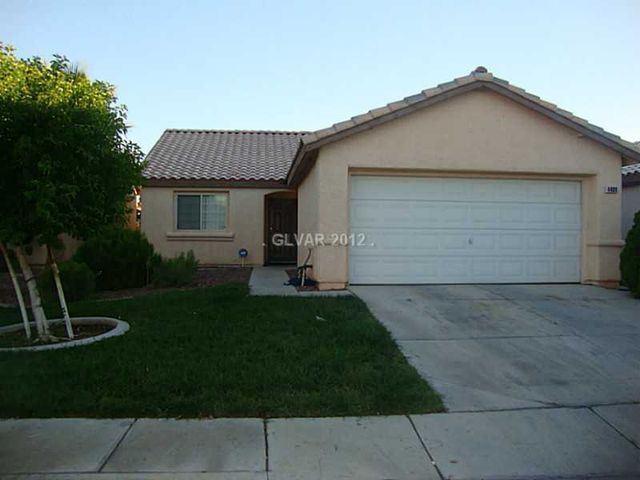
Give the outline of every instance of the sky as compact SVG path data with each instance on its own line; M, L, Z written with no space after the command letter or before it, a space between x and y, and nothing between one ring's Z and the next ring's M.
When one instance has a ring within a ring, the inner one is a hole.
M147 153L165 128L281 130L316 130L471 72L479 64L498 76L631 141L640 141L640 1L406 1L282 1L233 0L219 1L126 1L0 0L0 41L15 46L20 57L63 54L93 77L116 85L119 99L129 107L130 137Z

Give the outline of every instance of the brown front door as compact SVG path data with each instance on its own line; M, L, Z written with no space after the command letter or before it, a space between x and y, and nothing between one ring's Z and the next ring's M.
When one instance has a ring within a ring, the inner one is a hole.
M297 199L279 198L267 198L266 211L267 209L267 216L266 262L271 264L296 263L297 251L294 235L297 233Z

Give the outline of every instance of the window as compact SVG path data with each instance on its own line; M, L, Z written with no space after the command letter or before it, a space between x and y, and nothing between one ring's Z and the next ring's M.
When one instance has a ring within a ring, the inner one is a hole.
M226 229L227 211L227 194L221 193L215 194L181 194L177 195L177 230L193 230L222 231Z

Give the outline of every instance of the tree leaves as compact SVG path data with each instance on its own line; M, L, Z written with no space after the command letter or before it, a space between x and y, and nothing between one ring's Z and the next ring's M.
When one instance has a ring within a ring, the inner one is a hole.
M123 221L133 186L141 184L142 152L136 144L127 139L126 107L116 101L115 87L107 82L92 80L63 56L55 54L50 62L38 57L22 59L16 57L13 48L0 43L0 199L0 240L15 245L27 245L34 241L53 244L61 233L67 233L77 238L86 238L103 226Z

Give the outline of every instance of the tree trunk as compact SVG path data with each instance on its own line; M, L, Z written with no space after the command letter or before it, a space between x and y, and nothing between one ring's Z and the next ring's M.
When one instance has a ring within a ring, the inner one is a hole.
M26 336L29 341L31 338L31 329L29 319L20 286L14 269L8 252L3 243L0 243L0 250L1 250L7 265L8 270L14 287L20 310L24 326Z
M71 320L69 315L63 288L60 277L59 269L51 248L47 245L48 256L56 287L60 305L65 323L67 334L70 340L74 338Z
M40 339L47 342L50 341L50 336L48 322L44 310L42 306L41 299L33 272L21 247L16 247L15 252L17 257L29 292L31 307Z

